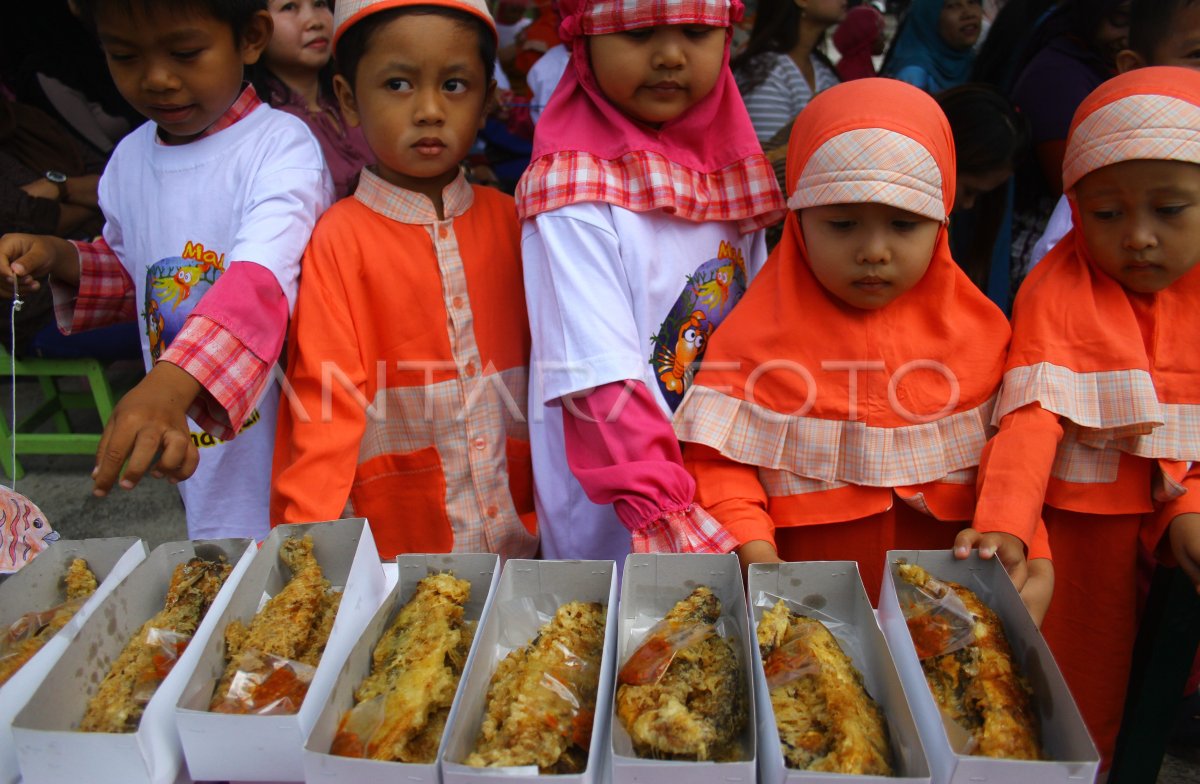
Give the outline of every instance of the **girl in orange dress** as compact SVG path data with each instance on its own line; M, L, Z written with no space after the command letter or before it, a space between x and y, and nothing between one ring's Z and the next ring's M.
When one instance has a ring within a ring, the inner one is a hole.
M955 193L955 161L951 132L943 113L926 93L896 80L864 79L837 86L816 97L795 123L788 152L788 214L781 242L735 312L712 338L704 367L675 417L677 434L686 444L684 461L697 480L697 499L737 538L742 561L856 559L873 602L877 600L888 549L947 549L974 514L976 469L987 438L1011 330L1003 314L966 277L951 258L945 229ZM1048 600L1052 572L1042 541L1030 555L1039 578L1025 586L1024 562L1015 577L1037 617ZM959 542L962 558L972 540L970 532Z

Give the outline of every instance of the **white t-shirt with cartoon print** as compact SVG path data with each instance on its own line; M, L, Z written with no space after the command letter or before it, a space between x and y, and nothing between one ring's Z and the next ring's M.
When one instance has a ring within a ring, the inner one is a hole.
M263 104L225 130L183 145L169 146L156 143L156 124L146 123L119 143L100 181L99 196L106 223L103 236L134 280L143 354L147 369L162 353L201 299L231 262L254 262L272 271L291 307L295 301L301 256L317 218L332 200L332 184L317 140L301 120ZM226 442L212 437L188 420L201 457L197 472L179 486L186 508L189 538L265 537L269 531L268 502L279 385L271 381L237 437Z
M610 505L593 505L569 471L564 451L560 397L611 382L633 379L642 381L655 397L668 419L691 383L709 337L736 304L767 257L764 231L741 235L734 221L691 222L661 212L637 213L605 203L593 202L568 205L524 221L522 229L524 276L533 347L529 407L536 498L543 558L625 559L631 539Z

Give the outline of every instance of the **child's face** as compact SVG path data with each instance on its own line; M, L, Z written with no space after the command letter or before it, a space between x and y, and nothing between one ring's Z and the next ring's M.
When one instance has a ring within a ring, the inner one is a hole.
M799 212L799 217L811 267L817 279L829 292L851 306L869 310L884 307L916 285L930 265L940 225L937 221L888 205L873 203L855 203L805 208Z
M1193 268L1200 259L1200 165L1167 160L1133 160L1105 166L1081 178L1075 188L1083 238L1093 259L1101 269L1131 291L1145 293L1162 291Z
M939 20L939 35L952 49L965 50L974 46L980 36L983 14L980 0L944 0Z
M679 116L706 96L714 87L720 74L724 59L726 28L697 25L663 25L635 29L604 35L591 36L588 40L592 67L602 93L627 116L656 127Z
M459 21L432 14L398 16L374 32L356 69L354 90L340 74L334 83L348 123L361 126L369 146L376 157L378 174L393 185L424 194L439 204L442 190L456 178L460 162L466 157L485 119L485 110L494 86L482 63L477 29Z
M242 88L244 66L256 62L270 37L270 16L264 11L247 25L242 41L235 40L230 24L198 12L181 13L160 9L148 14L135 3L129 16L104 6L95 16L98 35L105 52L112 77L123 97L139 112L157 124L165 141L172 144L188 142L207 129L234 103Z
M1153 57L1149 65L1170 65L1200 69L1200 3L1194 0L1177 8L1172 18L1165 37L1154 48Z
M277 70L296 69L319 71L328 63L332 54L331 45L333 15L328 0L270 0L269 8L274 25L274 30L264 55L265 62Z

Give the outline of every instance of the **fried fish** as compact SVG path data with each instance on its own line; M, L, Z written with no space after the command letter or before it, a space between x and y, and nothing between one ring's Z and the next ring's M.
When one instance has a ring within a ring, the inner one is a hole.
M72 561L64 578L67 601L49 611L24 617L19 623L30 625L21 631L29 635L14 643L5 644L6 640L0 639L0 687L5 683L25 664L60 630L65 626L97 588L97 580L84 558L77 558Z
M788 767L804 770L849 774L891 776L893 772L886 722L879 706L866 692L861 675L824 624L791 611L781 599L775 606L764 614L757 628L757 639L764 664L784 760Z
M579 773L586 769L599 680L599 667L603 650L606 612L602 604L574 601L563 605L527 646L512 651L499 663L489 685L484 720L473 752L464 762L473 767L537 765L541 773Z
M464 621L464 608L470 596L471 584L448 573L429 575L419 582L412 598L405 604L373 650L371 671L355 692L356 708L345 715L332 744L332 754L416 763L433 763L473 637L469 622ZM382 714L377 724L364 732L355 721L355 712L368 703L365 714Z
M136 731L146 704L168 673L196 630L231 570L228 563L194 558L174 569L162 610L143 624L114 663L89 704L80 726L80 731L123 733Z
M899 564L896 570L903 580L935 596L948 588L959 598L972 618L973 642L957 651L922 658L922 666L934 697L943 711L970 734L976 744L972 754L997 758L1036 760L1041 758L1038 717L1034 710L1031 689L1014 666L1012 652L997 615L970 590L958 584L933 578L925 569L913 564ZM922 629L910 623L909 627L918 650L931 647L918 638Z
M291 670L285 667L277 669L262 682L250 685L248 694L230 695L231 686L240 673L265 671L271 668L271 661L286 660L316 667L325 649L342 595L333 591L313 553L313 542L310 535L285 540L280 547L280 557L293 575L284 587L262 607L247 627L237 620L230 622L225 631L227 666L215 689L210 710L229 713L254 713L279 699L286 700L289 707L281 707L274 712L296 712L307 690L307 683L282 674Z
M708 587L700 586L673 607L660 626L665 635L684 640L658 678L657 674L665 659L645 652L662 646L664 637L652 633L627 664L623 667L617 693L617 716L631 737L637 756L649 758L705 761L729 761L741 756L738 740L747 719L747 701L733 641L711 632L689 636L689 627L711 629L721 615L721 603ZM656 672L655 679L645 678L638 665L641 661Z

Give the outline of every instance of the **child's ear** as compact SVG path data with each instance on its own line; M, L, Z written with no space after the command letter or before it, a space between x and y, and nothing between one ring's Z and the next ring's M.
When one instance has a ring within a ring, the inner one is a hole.
M351 84L341 73L334 74L333 81L334 92L340 105L343 118L350 127L359 127L361 123L357 107L357 102Z
M1123 49L1116 55L1116 68L1119 75L1149 65L1141 54L1131 49Z
M487 119L497 107L498 96L497 83L493 78L489 83L485 97L484 104L484 110L480 118L477 130L481 130L485 127Z
M269 11L260 10L249 19L243 30L241 38L241 48L244 65L252 65L258 61L269 42L273 33L273 21Z

